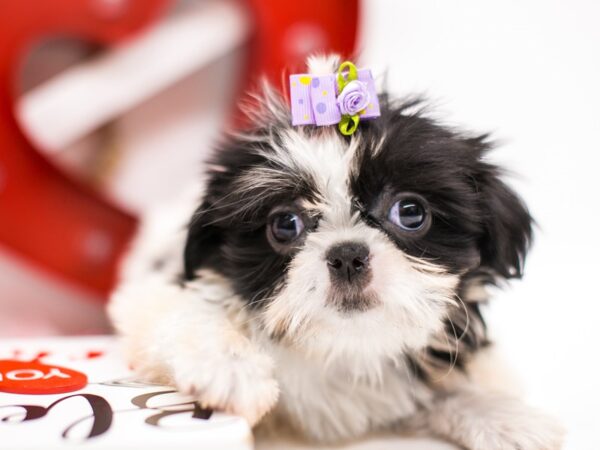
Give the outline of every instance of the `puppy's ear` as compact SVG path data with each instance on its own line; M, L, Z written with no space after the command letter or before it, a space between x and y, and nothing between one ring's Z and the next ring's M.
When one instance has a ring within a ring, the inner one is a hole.
M185 279L190 280L194 278L197 270L202 267L210 264L222 243L222 237L221 232L218 227L214 225L214 219L211 213L211 206L206 199L196 211L190 222L188 232L184 253L184 261Z
M478 172L474 179L480 199L484 232L479 244L481 255L481 268L505 279L519 278L523 275L524 261L532 240L532 218L523 201L501 179L501 173L498 167L481 161L478 166Z

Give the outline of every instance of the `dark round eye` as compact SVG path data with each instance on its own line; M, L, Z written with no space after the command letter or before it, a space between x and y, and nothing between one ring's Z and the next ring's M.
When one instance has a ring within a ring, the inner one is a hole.
M270 227L271 233L275 240L281 243L285 243L290 242L297 238L301 234L304 229L304 224L301 217L297 214L292 212L282 212L273 216Z
M418 199L407 197L394 203L389 212L389 220L402 229L408 231L415 231L419 230L424 226L427 216L426 209Z

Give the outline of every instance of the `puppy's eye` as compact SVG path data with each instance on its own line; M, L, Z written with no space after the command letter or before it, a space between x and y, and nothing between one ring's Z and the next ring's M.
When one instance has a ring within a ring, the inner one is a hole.
M424 227L427 217L427 212L421 201L412 197L405 197L395 202L392 206L389 212L388 217L390 221L405 231L416 231L421 229Z
M292 241L300 235L304 229L304 224L302 219L298 214L291 212L281 212L272 217L270 227L270 231L275 240L281 243L287 243Z

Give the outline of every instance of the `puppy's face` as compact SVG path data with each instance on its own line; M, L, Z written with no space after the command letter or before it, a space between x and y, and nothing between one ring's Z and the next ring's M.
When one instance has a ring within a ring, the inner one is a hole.
M342 358L358 367L387 356L391 357L425 348L431 337L442 330L450 310L459 308L459 299L465 280L519 276L530 233L530 216L517 197L498 179L497 168L481 160L488 147L483 138L465 138L416 113L407 112L408 106L383 105L382 118L362 124L355 135L347 139L332 129L290 128L285 108L271 99L269 122L245 137L235 138L215 155L204 200L191 222L186 251L186 276L193 279L201 268L212 268L226 276L236 291L259 315L261 324L272 338L320 358Z

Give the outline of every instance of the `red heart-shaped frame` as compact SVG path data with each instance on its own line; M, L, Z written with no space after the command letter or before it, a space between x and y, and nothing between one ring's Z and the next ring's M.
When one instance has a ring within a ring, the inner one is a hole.
M135 218L118 209L88 187L64 174L42 156L24 135L14 115L15 84L19 68L32 45L45 37L62 35L110 46L128 38L160 16L169 0L123 0L116 2L101 0L19 0L0 2L0 243L55 275L102 295L107 293L114 282L117 262L137 227ZM255 32L251 40L245 72L256 76L265 74L279 86L284 67L294 71L302 67L306 54L318 51L334 51L344 55L350 55L355 45L358 15L358 0L305 0L301 3L259 0L248 0L249 11L253 17ZM110 251L94 252L94 244L99 242ZM242 91L256 80L252 77L246 77ZM110 9L111 4L120 6Z

